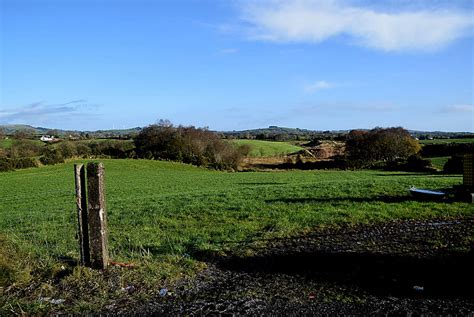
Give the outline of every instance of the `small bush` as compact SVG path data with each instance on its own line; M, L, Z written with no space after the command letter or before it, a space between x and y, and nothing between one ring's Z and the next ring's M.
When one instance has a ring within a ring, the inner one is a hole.
M19 169L27 168L38 167L38 162L35 158L27 157L23 157L25 158L20 158L13 160L14 168Z
M132 153L135 145L131 142L121 141L116 141L118 140L113 141L109 140L101 143L99 143L98 150L102 155L106 155L115 158L128 158L134 155Z
M47 148L49 149L45 150L43 155L40 159L41 163L45 165L52 165L62 163L64 163L64 158L61 153L60 150L52 148Z
M71 158L77 155L77 148L75 144L75 143L68 141L62 141L58 146L58 148L64 158Z
M14 170L14 166L11 159L4 157L0 157L0 172L2 172Z
M31 140L14 140L12 145L10 149L8 149L8 155L10 158L29 157L37 156L41 153L43 146Z
M408 157L407 161L405 165L408 170L411 171L423 171L434 170L431 160L422 158L420 155L413 155L409 157Z
M458 174L462 174L463 172L463 160L461 156L452 156L445 164L443 168L444 173Z
M390 171L396 171L419 172L434 172L437 170L433 166L431 160L422 158L420 155L416 154L412 155L405 160L404 159L400 159L390 162L380 162L372 167L375 169L379 169L381 168Z
M91 153L91 148L85 144L80 142L76 145L76 154L83 157L85 156L89 156Z

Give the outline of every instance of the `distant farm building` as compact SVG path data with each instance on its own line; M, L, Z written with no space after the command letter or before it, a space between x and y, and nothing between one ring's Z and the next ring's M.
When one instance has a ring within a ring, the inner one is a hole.
M42 135L44 136L41 136L40 140L44 142L51 142L55 140L54 137L55 136Z

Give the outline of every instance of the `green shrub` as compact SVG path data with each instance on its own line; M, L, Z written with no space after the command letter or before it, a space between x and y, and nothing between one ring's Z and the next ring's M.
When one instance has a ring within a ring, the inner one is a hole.
M463 160L461 156L452 156L445 164L443 168L444 173L458 174L462 174L463 172Z
M420 155L413 155L409 157L408 157L407 161L405 165L408 171L425 171L434 170L431 160L422 158Z
M124 141L113 140L109 140L104 142L99 143L97 150L101 153L100 154L109 156L113 158L129 158L132 154L134 148L134 144L130 142Z
M60 163L64 163L64 158L60 150L58 149L52 148L50 147L45 150L43 155L40 159L41 163L45 165L52 165Z
M38 167L38 162L35 158L27 157L22 157L24 158L20 158L13 160L14 168L17 169L30 168L34 167Z
M40 155L43 145L41 145L31 140L14 140L14 141L10 149L10 157L31 157Z
M2 172L14 170L14 166L11 159L4 157L0 157L0 172Z
M85 144L81 142L79 142L76 146L76 152L78 156L89 156L91 153L91 148Z
M244 148L240 150L229 143L222 140L214 133L205 129L190 127L174 126L170 123L163 120L160 124L148 126L141 131L134 139L136 154L139 158L150 158L177 161L194 165L210 167L216 169L236 169L245 152L249 150Z
M74 142L67 141L63 141L58 145L58 149L59 149L64 159L65 158L71 158L77 155L77 148Z

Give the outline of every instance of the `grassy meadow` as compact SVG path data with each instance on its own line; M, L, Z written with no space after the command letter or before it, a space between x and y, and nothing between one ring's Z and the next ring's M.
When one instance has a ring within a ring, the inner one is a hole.
M458 175L421 174L374 171L306 171L229 173L209 170L179 163L141 160L102 160L105 165L106 192L111 260L137 264L138 269L121 277L123 285L132 281L150 288L197 271L201 264L192 257L196 251L221 252L274 237L289 236L306 232L317 226L331 226L346 223L367 223L394 219L467 216L473 214L472 205L459 202L448 203L415 201L409 197L408 188L413 185L421 188L440 189L461 183L462 178ZM14 254L22 254L22 267L34 276L34 272L51 271L63 257L78 259L78 251L75 237L76 223L73 166L77 161L58 165L0 173L0 238L14 245ZM111 295L107 292L93 300L72 292L66 299L80 307L103 307ZM23 298L17 302L25 311L37 313L43 311ZM69 294L64 290L49 286L58 294Z
M230 141L239 146L242 145L246 145L250 146L250 150L249 157L270 157L286 155L291 153L298 152L304 148L285 142L268 141L260 140L255 140L238 139Z
M11 139L0 139L0 148L4 148L5 149L10 148L13 143L13 140Z
M152 257L174 254L184 254L196 249L220 249L232 246L234 242L272 235L286 235L305 230L315 226L348 222L356 223L401 218L456 216L469 213L468 205L461 203L418 202L409 199L407 189L412 185L425 188L445 188L462 182L461 177L453 175L432 175L370 171L304 171L233 173L213 171L176 163L140 160L104 160L106 168L106 188L112 258L121 260L140 259L143 251ZM0 229L20 242L31 252L39 255L49 254L55 256L67 254L75 255L76 249L73 162L67 164L15 171L0 174L0 195L3 199L0 208Z
M435 168L439 170L443 170L443 168L445 164L451 157L449 156L446 156L442 157L438 157L430 158L430 160L432 164Z
M441 144L460 143L474 143L474 138L461 138L459 139L439 139L427 140L429 139L419 141L422 145L429 144Z
M0 139L0 148L8 149L12 147L12 145L13 145L18 142L23 142L39 146L45 146L45 143L39 140L33 139L34 140L28 139L23 139L19 140L10 138L8 139Z

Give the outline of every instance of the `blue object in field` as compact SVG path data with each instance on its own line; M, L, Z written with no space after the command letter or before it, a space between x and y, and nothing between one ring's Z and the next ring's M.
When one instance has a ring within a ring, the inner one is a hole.
M162 288L161 290L160 288L159 295L163 297L167 295L168 291L168 289L166 288Z
M411 187L410 189L410 193L414 196L419 198L432 199L442 199L446 197L446 193L440 191L436 191L424 189L418 189L414 187Z

